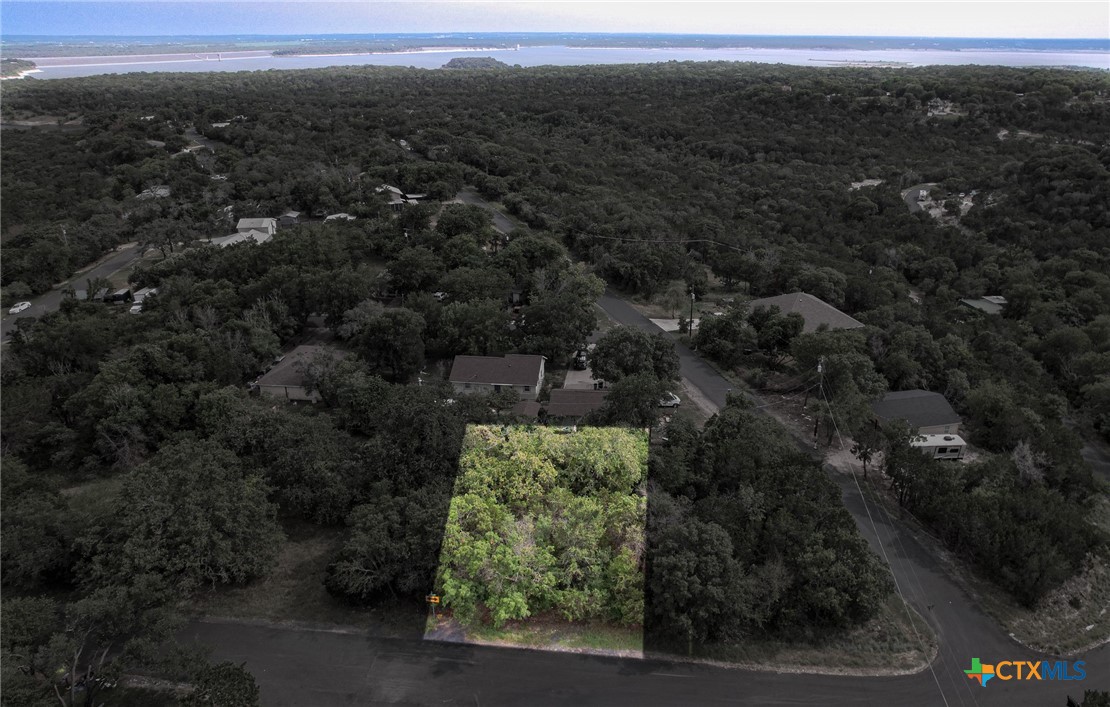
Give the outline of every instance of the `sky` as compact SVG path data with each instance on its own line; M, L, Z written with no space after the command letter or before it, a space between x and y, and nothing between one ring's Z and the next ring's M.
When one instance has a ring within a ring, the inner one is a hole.
M104 2L97 0L0 0L0 32L4 35L186 35L444 32L635 32L784 35L1046 38L1110 38L1110 0L1078 1L904 0L841 1L779 0L774 2L735 0L685 2L663 1L521 0L441 0L402 2L387 0L334 1L196 0L189 2L138 0Z

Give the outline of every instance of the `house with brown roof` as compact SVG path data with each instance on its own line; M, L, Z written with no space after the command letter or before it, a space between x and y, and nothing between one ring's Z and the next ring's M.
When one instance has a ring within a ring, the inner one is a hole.
M801 292L796 292L754 300L747 303L751 308L777 306L782 314L797 313L803 317L804 321L803 333L811 333L823 327L830 330L841 329L856 329L865 325L813 295Z
M609 392L608 390L593 390L560 388L550 390L550 399L543 407L549 419L572 420L577 420L602 407Z
M515 390L522 400L535 400L543 382L545 358L541 356L531 355L510 354L503 357L459 355L455 357L449 377L450 381L457 393L486 393Z
M305 379L306 368L320 355L327 355L335 358L342 357L342 353L330 347L317 345L303 345L295 348L283 357L263 375L251 384L251 388L262 394L293 401L317 402L321 399L318 391L307 389Z

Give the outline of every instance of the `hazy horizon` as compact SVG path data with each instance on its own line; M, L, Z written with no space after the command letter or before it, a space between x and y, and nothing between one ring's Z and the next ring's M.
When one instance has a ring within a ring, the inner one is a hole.
M472 35L565 36L569 35L638 37L643 36L677 37L750 38L872 39L926 40L1023 41L1101 41L1110 45L1110 37L1058 37L1006 36L861 34L823 34L782 32L774 33L640 32L592 31L489 31L469 29L462 29L449 32L426 31L366 32L330 32L200 33L196 32L165 34L79 34L57 33L12 33L0 31L0 36L16 38L32 38L145 39L192 37L257 37L261 38L282 37L378 37L407 36L450 37L456 35Z
M190 2L143 0L104 2L100 0L24 0L0 4L2 36L143 37L206 36L287 36L333 34L426 34L470 32L708 35L716 36L937 38L952 39L1107 39L1110 25L1110 2L992 2L981 0L955 3L914 0L886 0L882 2L610 2L583 3L564 0L548 2L446 2L431 0L412 2L338 2L334 0L304 0L299 2L198 0Z

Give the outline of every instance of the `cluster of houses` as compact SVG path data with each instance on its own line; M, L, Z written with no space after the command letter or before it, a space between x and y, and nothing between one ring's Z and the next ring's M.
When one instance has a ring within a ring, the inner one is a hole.
M877 422L883 423L895 420L906 420L918 434L910 444L935 459L961 459L967 443L958 435L961 419L942 394L922 390L888 392L883 398L871 404ZM832 330L861 328L863 324L820 299L807 293L797 292L750 301L749 307L777 306L782 313L798 312L804 319L803 334L826 328ZM977 301L960 300L965 304L989 313L999 313L1006 300L1000 297L987 297Z
M129 311L132 314L138 314L142 312L145 299L158 293L158 288L144 288L134 291L126 287L114 291L105 287L95 291L90 298L88 290L80 289L66 290L65 294L79 301L89 301L116 304L131 304Z
M388 195L390 208L396 211L400 211L407 205L416 205L428 195L421 193L407 193L394 186L384 184L375 188L375 192Z
M276 218L243 218L238 221L235 233L226 236L211 238L208 243L221 247L226 247L240 243L251 241L261 244L270 240L279 228L296 225L304 221L306 215L302 212L291 210ZM390 205L395 208L409 204L416 204L425 194L407 194L394 187L384 185L377 190L389 193L391 198ZM324 222L355 221L357 217L345 212L330 214L322 211L318 214Z
M509 354L504 356L477 356L461 355L454 358L448 378L455 392L462 395L513 391L520 400L512 409L514 413L530 418L543 418L551 420L576 421L602 406L608 391L589 388L552 388L548 402L536 401L544 381L546 358L538 355ZM321 356L340 356L335 349L317 345L303 345L295 348L279 360L266 372L250 385L257 393L291 401L318 403L320 394L307 385L305 373L309 362Z
M447 379L457 395L515 392L519 400L511 412L526 418L574 424L604 404L608 390L587 371L568 371L564 387L550 389L547 401L538 400L544 381L546 358L538 355L509 354L502 356L483 356L461 355L455 356ZM912 445L934 459L961 459L967 445L959 435L961 419L943 395L925 390L892 391L871 405L876 424L905 419L916 433ZM306 345L293 349L251 385L258 393L292 401L319 402L319 393L306 385L305 370L311 360L325 354L337 357L340 353L326 346ZM864 325L814 296L803 293L791 293L752 301L751 306L777 306L784 312L797 312L805 321L803 332L816 331L820 329L854 329Z

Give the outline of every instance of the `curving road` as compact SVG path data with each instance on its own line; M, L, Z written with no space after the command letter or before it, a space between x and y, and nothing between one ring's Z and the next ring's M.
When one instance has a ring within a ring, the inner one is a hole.
M88 270L75 275L67 281L43 294L28 300L32 303L32 307L17 315L8 314L8 309L3 309L3 315L0 319L0 340L6 342L14 329L19 318L40 317L47 313L59 309L62 298L62 287L72 283L75 289L84 289L84 285L88 280L101 277L106 278L129 265L140 256L140 250L136 245L124 249L101 262Z
M1088 678L1081 682L993 680L984 688L963 675L975 656L987 662L1041 658L1010 640L945 573L902 525L879 509L867 507L850 477L831 471L843 491L845 505L874 549L887 559L903 594L934 628L940 638L940 653L929 671L898 677L862 677L784 674L736 669L661 659L640 660L423 641L417 625L406 638L376 636L369 632L302 629L210 620L191 623L181 637L212 646L214 659L245 662L258 680L266 706L395 705L437 705L554 707L707 705L916 707L940 705L944 707L1064 707L1068 696L1081 696L1084 688L1110 688L1110 650L1105 646L1084 656ZM683 377L717 405L723 405L729 384L685 346L678 346ZM599 303L614 320L653 332L659 329L629 305L607 293Z
M490 213L494 229L503 234L508 234L514 231L516 226L510 219L471 189L463 189L456 195L455 199L465 204L477 206L484 209Z

